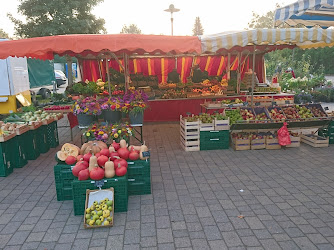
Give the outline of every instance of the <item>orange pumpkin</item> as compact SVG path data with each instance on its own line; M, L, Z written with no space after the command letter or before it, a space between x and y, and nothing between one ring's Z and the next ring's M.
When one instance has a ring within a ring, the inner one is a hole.
M90 141L88 142L83 144L79 153L83 155L90 152L93 154L99 153L102 149L107 148L108 148L106 144L104 142L100 141Z

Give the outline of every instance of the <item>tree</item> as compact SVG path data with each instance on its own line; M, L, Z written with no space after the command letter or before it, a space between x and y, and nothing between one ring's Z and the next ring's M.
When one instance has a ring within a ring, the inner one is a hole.
M22 0L20 5L18 7L18 13L25 16L26 22L23 22L15 18L9 13L8 16L15 25L16 34L21 37L34 37L67 34L93 34L105 32L104 23L105 23L104 19L98 18L91 14L91 9L104 0L70 0L72 1L64 0L53 1L47 0Z
M9 35L2 29L0 27L0 38L5 38L9 39Z
M203 35L204 30L202 26L200 21L200 17L196 17L194 27L192 31L193 31L193 36L196 36Z
M123 26L123 27L120 33L133 34L141 34L141 30L136 26L138 25L132 24L128 25L130 26L124 25Z

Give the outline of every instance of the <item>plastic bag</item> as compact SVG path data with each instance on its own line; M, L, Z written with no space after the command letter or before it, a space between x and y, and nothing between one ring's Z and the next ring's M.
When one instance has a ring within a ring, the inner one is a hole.
M288 123L284 122L283 127L280 128L277 133L278 135L278 139L279 143L281 146L285 146L291 144L291 141L289 132L287 128L287 124Z

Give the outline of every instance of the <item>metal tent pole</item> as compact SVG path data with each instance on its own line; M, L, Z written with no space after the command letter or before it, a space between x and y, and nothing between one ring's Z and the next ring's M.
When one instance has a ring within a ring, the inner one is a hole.
M251 106L253 109L253 99L254 95L255 81L255 55L256 45L254 45L253 58L252 75L252 85L251 100Z
M110 78L109 65L107 55L106 57L106 68L108 83L108 88L109 96L111 99L111 85Z
M68 71L68 86L72 86L73 84L73 80L72 65L72 59L71 57L67 55L66 58L67 65Z

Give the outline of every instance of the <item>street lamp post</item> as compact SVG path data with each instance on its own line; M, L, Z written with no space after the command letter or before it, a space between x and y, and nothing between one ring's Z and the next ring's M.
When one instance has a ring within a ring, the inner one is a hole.
M173 37L173 12L178 12L181 10L176 8L175 8L173 4L170 4L169 8L164 10L164 11L172 13L171 14L171 34Z

